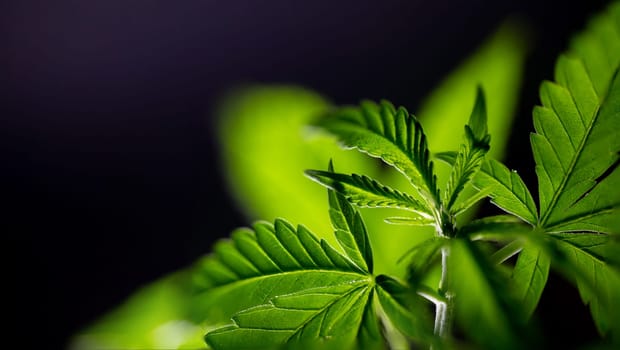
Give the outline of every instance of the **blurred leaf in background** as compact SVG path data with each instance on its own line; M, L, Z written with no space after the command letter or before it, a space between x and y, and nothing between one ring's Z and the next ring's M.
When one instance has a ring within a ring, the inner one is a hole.
M236 90L226 97L217 113L223 177L227 182L231 194L245 213L250 222L258 219L271 221L280 216L293 223L302 223L322 238L332 240L333 236L328 214L328 207L325 192L304 176L304 170L310 168L325 168L331 157L340 171L344 169L376 173L378 169L367 156L341 150L334 141L326 136L309 134L307 124L329 108L328 102L316 93L295 86L251 86Z
M338 172L363 174L409 192L405 178L380 166L379 162L357 152L343 150L328 136L307 133L306 125L329 108L328 100L315 93L296 86L249 86L234 91L224 99L218 112L221 170L231 194L247 216L248 223L258 219L271 220L281 216L295 224L302 223L322 238L334 243L325 191L303 175L304 169L325 169L332 158ZM489 130L491 134L491 157L503 156L519 94L527 49L522 26L508 21L427 97L421 108L412 109L421 120L433 152L457 149L463 133L461 126L465 124L473 106L477 85L483 86L487 99ZM197 320L191 323L191 290L186 274L176 274L153 283L134 294L128 301L76 336L71 344L74 349L129 348L200 348L205 346L202 338L208 326ZM383 218L402 215L396 210L363 211L375 257L375 271L379 274L405 275L405 267L395 262L408 249L432 235L434 231L422 227L386 224ZM447 169L438 168L440 183L447 178Z
M70 345L70 350L95 349L175 349L179 348L198 349L206 347L203 340L205 329L188 320L188 314L192 298L189 271L179 271L146 286L135 293L116 309L104 316L92 326L84 331L76 334Z

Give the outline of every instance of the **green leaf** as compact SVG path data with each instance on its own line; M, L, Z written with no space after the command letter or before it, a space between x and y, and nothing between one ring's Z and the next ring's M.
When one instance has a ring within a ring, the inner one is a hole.
M478 172L473 181L474 185L481 190L491 188L491 202L505 211L515 215L527 222L533 225L537 223L537 212L536 205L527 187L521 178L515 171L511 171L501 163L494 160L490 159L483 163L480 173Z
M516 299L522 307L525 318L531 317L539 301L547 281L551 261L547 253L539 247L533 244L527 244L520 253L516 264L512 274L512 286L511 291L513 291Z
M366 272L372 273L373 269L373 262L372 251L370 243L364 223L358 211L355 210L343 195L338 193L333 190L328 190L328 200L330 207L329 211L332 224L335 230L336 237L340 245L347 255L356 265L360 267ZM333 173L333 163L330 161L329 168L330 173Z
M415 113L422 124L433 151L457 150L461 142L463 129L455 126L467 123L467 112L472 110L475 100L476 87L481 85L485 92L487 104L489 134L493 135L488 156L500 159L505 152L517 106L525 62L531 40L528 40L527 27L516 21L510 19L504 21L467 57L449 71L433 89L429 90L427 96L423 98ZM370 232L378 235L388 229L393 240L373 239L373 248L376 256L378 271L391 274L404 278L406 272L394 264L393 256L400 256L410 247L420 242L434 233L431 227L388 226L382 221L387 216L402 216L395 210L388 214L386 210L376 211L368 210L363 213ZM353 172L368 175L395 189L406 189L409 184L407 180L396 171L385 171L376 176L357 169ZM445 184L448 180L451 169L442 165L436 165L434 171L440 184ZM460 222L466 222L472 218L476 208L472 208L466 212L460 212ZM462 209L460 199L455 206ZM388 266L386 270L378 266ZM402 103L407 101L394 101Z
M613 342L620 343L620 306L618 302L620 295L620 271L617 266L606 262L610 258L617 261L620 248L615 237L604 234L587 234L558 234L550 235L553 239L556 249L560 252L568 265L565 272L576 277L577 283L582 300L589 306L597 328L602 335L610 335Z
M613 223L617 223L617 212L613 209L620 204L620 192L616 190L620 184L620 174L617 169L620 149L620 79L617 73L620 61L620 23L617 19L620 15L620 4L614 3L610 10L594 19L589 28L574 40L568 53L559 58L556 65L555 82L543 82L540 91L542 105L534 108L534 124L536 131L531 137L539 185L540 209L540 226L565 231L572 230L579 231L586 230L609 232L613 231Z
M548 235L580 248L589 254L609 264L616 265L616 266L620 265L620 235L577 233L552 233Z
M214 250L215 254L209 256L195 265L195 284L197 291L196 313L205 316L210 325L226 321L232 314L246 308L265 303L273 297L306 288L311 288L328 284L339 284L368 279L367 273L333 248L323 240L320 240L303 226L295 228L285 220L277 219L274 225L264 222L258 222L251 229L237 229L231 236L231 240L219 241ZM254 293L257 288L265 293Z
M444 152L439 152L435 154L434 153L434 158L441 161L450 166L452 166L455 164L458 153L454 151L446 151Z
M452 239L448 262L449 279L449 290L454 293L454 309L456 321L469 337L485 348L511 349L520 347L521 341L514 332L515 328L513 315L516 310L510 309L511 302L508 291L504 289L506 285L506 278L488 261L483 252L472 242L461 239Z
M357 337L357 348L374 349L386 349L388 348L381 329L381 323L375 309L375 303L368 302L365 307L364 313L362 319L361 327L359 329ZM369 300L376 300L375 296L375 289L373 288L369 297Z
M438 194L436 184L436 178L433 173L433 164L430 158L425 135L420 124L413 115L409 114L405 108L401 107L395 109L388 101L382 101L379 105L369 101L364 101L359 108L349 107L339 108L333 111L317 122L316 125L337 136L341 143L346 147L355 148L374 157L380 158L388 164L393 166L407 177L426 203L426 207L434 208L438 199Z
M618 209L620 202L620 173L617 166L620 161L620 79L618 75L620 64L620 3L613 3L607 12L593 19L586 30L574 39L568 53L560 56L556 64L555 82L543 82L540 91L542 106L536 106L533 113L536 133L530 135L539 185L540 214L536 225L553 238L542 245L525 250L520 256L513 274L514 288L521 297L527 313L532 313L539 299L547 276L550 256L564 274L577 280L577 285L584 301L590 305L591 312L599 331L620 334L612 325L620 324L616 315L620 313L612 300L617 298L618 276L608 263L616 260L610 256L600 256L592 249L603 250L609 243L600 243L600 234L593 237L583 232L617 233L620 224Z
M372 279L365 268L359 266L338 252L323 240L319 241L314 235L301 226L296 229L285 220L276 220L274 225L264 222L255 223L253 230L241 229L233 233L231 241L220 242L215 249L215 255L206 259L198 265L195 273L203 277L196 286L200 290L195 299L196 314L203 316L208 324L221 324L233 316L234 324L208 332L206 341L215 348L266 347L309 340L334 338L337 343L354 341L361 325L366 303L371 302ZM332 207L335 216L341 210L335 225L342 225L342 219L352 223L356 220L353 211L345 213L340 207ZM350 244L355 241L354 237L344 238L346 231L342 230L339 240ZM356 248L349 246L346 251L350 253ZM359 222L352 227L357 231Z
M368 303L372 303L372 288L368 282L363 280L356 283L330 284L320 287L301 290L297 292L272 298L268 303L239 312L233 317L234 325L221 328L206 334L206 342L215 349L228 349L251 348L255 349L272 348L284 343L288 346L312 344L316 346L335 348L340 345L345 346L355 343L357 337L360 332L367 330L367 323L362 323Z
M473 207L480 201L484 199L489 196L492 192L491 188L483 188L472 194L463 200L459 201L452 209L453 215L457 216L465 212L469 209Z
M431 210L414 198L407 194L383 185L377 181L366 176L341 174L316 170L307 170L306 173L310 178L327 187L334 190L342 195L350 202L360 207L375 208L393 208L409 210L418 214L426 218L432 218Z
M483 91L481 86L478 86L477 90L477 94L473 109L469 119L468 126L471 132L472 139L476 142L481 143L487 148L489 147L490 138L488 133L487 118L486 104Z
M422 344L429 344L432 340L432 329L431 322L424 305L416 294L415 290L388 276L380 275L376 277L377 288L376 286L377 295L383 310L397 329L406 336Z
M471 202L476 202L482 197L487 196L491 197L491 202L505 211L515 215L527 222L533 225L537 222L537 212L536 205L527 187L521 178L515 171L511 171L501 163L492 159L488 159L482 165L479 172L474 177L472 181L475 187L479 189L478 193L473 194L471 200L459 205L459 209L453 210L456 212L462 211L461 207L469 208ZM457 152L447 151L435 154L435 158L453 167L457 158Z
M459 195L480 167L489 148L490 137L487 132L487 120L484 96L482 91L479 87L476 100L468 125L465 126L465 143L460 146L458 154L456 156L449 180L447 184L445 193L444 204L452 213L453 206Z

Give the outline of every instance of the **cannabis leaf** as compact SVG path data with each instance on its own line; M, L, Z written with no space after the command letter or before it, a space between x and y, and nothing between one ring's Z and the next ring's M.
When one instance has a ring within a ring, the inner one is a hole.
M232 240L219 243L215 248L215 254L201 265L203 293L197 297L202 303L200 312L213 314L212 306L217 305L218 317L220 322L232 316L232 324L210 331L205 338L209 345L217 349L257 348L274 347L285 344L293 346L349 347L362 340L365 346L381 348L384 342L374 302L376 292L380 299L390 303L388 310L396 298L384 289L377 289L372 273L373 265L372 252L364 224L358 211L341 194L328 189L329 211L336 238L346 255L340 253L323 240L319 240L302 225L296 228L280 218L273 225L263 222L255 224L252 230L242 229L233 233ZM412 331L410 323L405 330L407 335L421 337L425 332L420 320ZM418 313L410 317L421 320ZM329 171L334 171L330 162Z
M343 145L350 148L357 148L371 156L380 158L388 164L392 165L407 177L421 196L425 204L427 211L432 211L439 199L436 183L436 177L433 172L433 163L430 158L426 138L420 124L414 116L408 113L406 109L402 107L395 109L393 105L386 101L382 101L378 104L368 101L363 101L360 108L350 107L345 107L334 110L316 123L316 126L320 127L337 136Z
M203 267L204 274L213 282L201 299L206 301L205 309L210 305L219 305L222 312L233 316L235 324L209 333L205 339L214 348L235 348L242 345L239 341L254 346L269 346L306 339L337 337L341 338L360 325L362 312L366 304L370 302L371 278L364 267L357 266L348 258L342 255L324 241L320 241L311 233L301 226L296 230L284 220L277 220L273 226L267 223L254 224L254 230L239 230L232 235L232 242L223 242L215 248L216 256ZM350 312L354 319L345 318L341 308L357 308L360 313Z
M334 191L328 191L329 211L331 221L335 231L335 235L339 243L350 259L358 266L362 267L365 272L373 273L373 261L372 250L366 228L360 215L343 196L338 194ZM328 169L330 174L333 174L333 163L330 161Z
M533 225L537 224L538 218L536 205L527 187L519 175L514 171L510 171L506 166L494 159L487 159L482 164L479 171L472 179L473 185L480 191L476 194L472 195L471 201L475 201L487 196L491 198L491 202L503 210L512 214ZM435 158L444 162L451 166L455 165L457 154L456 152L447 151L435 154Z
M531 138L539 184L540 212L539 226L550 232L578 232L589 231L614 234L618 233L618 206L620 202L620 172L617 167L620 156L620 79L618 72L620 65L620 3L614 3L609 11L594 19L587 30L574 40L568 53L560 57L556 65L555 83L543 82L540 93L542 105L534 109L534 123L536 131ZM591 288L583 284L584 276L577 276L578 287L585 302L589 304L593 317L600 332L604 334L612 330L620 333L618 322L610 322L614 317L616 298L609 295L611 288L618 286L618 272L587 250L588 246L571 245L561 240L557 246L568 255L575 269L582 270L591 282Z
M536 106L533 111L535 132L530 136L539 186L539 215L529 192L519 177L497 162L491 161L486 163L474 182L480 188L492 186L491 199L501 208L518 216L536 227L536 232L545 234L545 239L526 242L513 271L514 286L527 314L531 314L537 304L547 279L551 258L562 262L564 272L575 278L584 302L589 305L599 331L603 334L620 332L616 316L615 299L610 294L618 285L618 272L608 257L592 254L588 245L567 243L593 240L586 232L595 232L599 240L618 233L618 210L620 203L620 172L618 166L620 159L620 79L618 72L620 65L620 3L613 3L607 12L595 18L586 31L576 37L567 53L560 56L556 64L555 82L544 82L540 90L541 106Z
M620 305L618 301L620 286L620 271L617 263L620 256L620 245L617 237L601 234L579 233L558 233L552 234L555 253L562 253L561 260L564 265L564 273L573 276L576 280L583 303L589 304L592 315L596 325L600 332L604 334L612 332L611 340L617 343L620 339L616 338L620 321Z
M608 222L614 217L615 208L620 202L617 189L618 179L617 165L620 148L620 82L617 72L620 62L620 27L620 4L615 4L608 13L595 19L588 30L574 40L570 51L560 57L556 65L555 82L544 82L540 91L542 105L534 108L534 124L536 132L531 139L539 184L540 206L540 225L550 229L566 231L575 230L579 231L588 230L603 232L613 231Z
M490 137L487 130L487 123L486 108L482 89L478 88L476 100L468 125L465 125L465 143L461 145L459 151L456 155L455 161L446 188L444 201L444 205L451 210L459 195L470 180L480 167L489 148Z

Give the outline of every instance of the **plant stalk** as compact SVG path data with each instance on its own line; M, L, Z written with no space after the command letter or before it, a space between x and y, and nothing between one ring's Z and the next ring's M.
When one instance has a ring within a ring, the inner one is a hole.
M445 338L449 336L451 332L452 317L453 311L452 294L447 289L449 274L448 267L450 251L449 252L449 247L443 247L441 251L442 256L441 265L441 277L438 290L439 294L445 297L444 301L440 302L436 304L434 334L441 338Z

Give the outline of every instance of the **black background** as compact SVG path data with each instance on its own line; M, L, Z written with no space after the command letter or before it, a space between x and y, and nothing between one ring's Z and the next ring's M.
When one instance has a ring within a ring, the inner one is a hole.
M245 82L292 83L312 88L337 103L354 103L363 98L385 98L414 110L421 98L507 16L516 14L531 24L534 35L508 163L535 186L527 134L531 129L531 107L536 103L539 81L552 78L554 59L566 46L570 34L582 28L588 15L603 8L603 1L582 1L578 3L531 1L221 1L168 1L64 0L39 2L26 0L1 4L2 32L6 35L0 51L2 110L1 145L3 289L10 292L4 299L10 312L5 319L18 330L20 344L62 348L68 336L114 306L141 285L187 265L209 250L211 243L235 227L247 223L224 190L212 128L212 107L225 90ZM579 345L596 335L586 309L581 303L575 290L553 274L539 311L550 345Z

